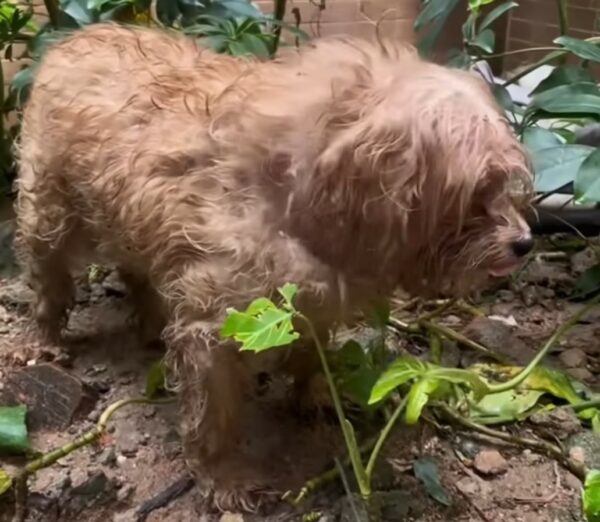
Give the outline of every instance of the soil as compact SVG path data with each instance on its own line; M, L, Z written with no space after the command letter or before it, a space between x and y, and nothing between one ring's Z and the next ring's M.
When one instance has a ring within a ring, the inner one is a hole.
M96 444L81 449L31 478L28 521L60 522L103 521L125 522L144 519L138 512L142 505L175 484L185 491L163 507L149 512L147 522L290 520L347 521L356 520L342 485L337 482L324 486L295 511L283 502L270 514L211 513L200 486L189 487L173 406L135 405L118 412L110 423L109 433ZM77 306L69 322L69 346L41 345L29 323L27 307L31 294L18 275L13 275L10 260L0 259L0 266L8 276L0 282L0 394L14 387L14 377L27 377L19 391L26 402L36 395L35 380L48 379L55 388L56 398L48 391L31 404L29 421L32 446L40 452L55 448L93 427L103 409L116 400L141 395L149 366L162 356L160 349L140 348L126 321L129 310L122 286L111 275L101 283L80 285ZM384 504L383 519L391 521L444 521L583 522L580 506L580 480L550 458L527 449L498 444L459 429L423 423L413 427L399 426L388 445L377 474L378 497ZM485 316L474 320L466 313L445 314L442 322L522 364L580 305L569 299L576 278L594 259L585 251L569 258L535 256L519 276L476 298L475 303ZM577 325L558 346L547 363L562 368L598 390L600 361L599 310ZM573 456L591 461L600 459L600 439L562 409L562 414L498 428L515 435L545 437L554 442L558 439ZM336 426L324 420L319 428L302 424L290 425L273 415L270 433L285 432L286 442L296 447L296 467L318 474L331 466L331 432ZM437 469L447 498L434 499L415 475L415 464L427 462ZM446 342L444 355L446 364L464 365L474 360L471 352ZM0 520L9 520L12 506L6 495L0 506ZM424 351L417 341L399 337L394 341ZM21 464L19 460L0 461L3 467ZM293 432L300 441L287 438ZM57 371L44 370L48 364Z

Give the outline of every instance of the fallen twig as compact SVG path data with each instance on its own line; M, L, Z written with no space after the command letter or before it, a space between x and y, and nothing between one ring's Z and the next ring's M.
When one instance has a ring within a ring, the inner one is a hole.
M180 497L189 491L195 485L195 479L187 474L186 476L182 477L152 498L142 503L142 505L137 509L136 514L137 522L144 522L151 512L166 506L174 500Z
M62 446L46 453L25 465L16 475L13 479L15 496L15 513L13 517L13 522L24 522L27 511L27 498L28 494L27 485L27 478L38 471L52 465L62 458L77 450L98 440L106 431L109 420L118 410L128 405L135 404L163 404L173 402L173 399L159 400L155 400L141 397L143 398L126 399L118 401L108 406L101 416L97 424L94 428L73 440Z

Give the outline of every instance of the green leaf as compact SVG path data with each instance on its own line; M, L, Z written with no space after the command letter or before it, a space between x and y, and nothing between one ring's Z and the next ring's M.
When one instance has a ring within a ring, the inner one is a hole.
M511 96L507 89L503 86L498 84L491 85L492 91L499 105L506 111L510 113L514 112L514 103Z
M600 264L596 264L583 272L578 278L575 284L574 292L574 296L585 296L600 289Z
M597 435L600 435L600 415L597 411L594 416L593 416L591 420L592 428L593 432Z
M258 298L251 303L244 312L230 309L220 332L222 337L234 339L242 344L241 350L246 350L258 352L280 346L288 345L300 337L294 330L292 320L295 313L293 309L280 309L270 300L266 298ZM286 285L279 291L286 301L285 306L290 307L294 306L291 301L296 291L294 285Z
M583 161L578 171L574 181L574 192L577 203L596 202L600 202L600 149L596 149Z
M568 36L560 36L553 41L554 44L560 45L579 57L585 60L600 62L600 48L594 44L583 40Z
M152 364L147 373L146 377L145 390L144 395L149 398L153 398L160 392L165 390L165 369L164 362L161 360Z
M580 65L575 65L570 64L557 67L530 93L534 96L543 92L563 85L581 83L594 83L595 80L589 69L585 68Z
M413 470L416 478L423 483L427 492L434 500L447 507L451 506L452 502L451 498L442 485L440 479L438 465L434 458L427 456L416 460L413 465Z
M492 3L496 0L469 0L469 10L472 11L477 11L479 10L484 6Z
M534 97L530 105L530 111L541 110L547 113L554 114L568 114L591 115L600 116L600 90L595 83L580 82L575 84L562 85L545 91L540 93Z
M450 15L456 8L460 4L461 0L429 0L425 5L423 9L415 21L414 27L417 32L427 25L431 24L425 37L421 38L418 44L419 51L425 54L431 53Z
M27 429L25 419L27 410L25 406L16 406L12 407L0 407L0 453L9 454L23 454L29 447Z
M584 161L594 149L590 147L582 145L562 145L554 147L548 148L537 151L532 154L533 169L535 174L535 189L540 192L550 192L568 184L574 180L581 165Z
M412 357L402 356L389 366L387 370L382 374L372 389L368 404L373 404L382 400L392 391L411 380L424 374L427 368L425 364L421 361Z
M526 148L532 153L534 153L544 149L559 146L563 143L562 142L555 133L542 127L527 127L523 133L522 137L522 141Z
M481 31L471 43L475 46L487 53L491 54L494 50L495 44L495 33L490 29L485 29Z
M439 379L425 377L413 384L408 394L405 415L405 422L409 425L416 424L420 417L423 409L429 401L432 394L438 390L442 383Z
M286 305L289 310L295 310L293 303L293 300L296 295L298 291L298 286L290 283L286 283L283 287L281 287L278 291L284 299Z
M482 30L490 26L499 18L505 13L511 9L518 6L519 4L513 1L508 1L498 6L485 16L481 23L479 27L481 31Z
M600 522L600 470L592 469L587 473L584 484L582 499L583 509L588 522Z
M11 488L13 481L12 477L4 470L0 467L0 496L1 496L7 491Z
M496 417L506 421L509 420L520 420L523 414L531 410L537 403L545 391L533 390L529 390L514 389L503 392L487 395L473 406L475 417Z

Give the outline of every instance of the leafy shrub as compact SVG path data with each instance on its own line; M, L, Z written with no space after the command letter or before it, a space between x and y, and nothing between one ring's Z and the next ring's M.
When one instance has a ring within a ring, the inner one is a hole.
M32 21L33 7L30 0L17 5L4 0L0 0L0 50L4 59L29 58L33 63L16 74L9 89L4 88L4 71L0 63L0 108L2 112L0 119L0 193L5 194L10 191L10 186L15 174L15 165L12 151L13 143L19 132L18 113L26 99L35 71L35 65L49 45L64 37L74 30L91 24L108 21L146 26L165 27L178 30L198 39L218 52L234 55L255 55L261 58L269 58L275 54L280 44L280 36L282 29L292 32L298 38L306 38L305 34L297 28L287 26L282 20L285 13L285 0L275 0L275 16L265 15L258 7L246 0L120 0L44 0L49 21L41 28ZM15 55L16 44L25 44L25 49L19 56Z

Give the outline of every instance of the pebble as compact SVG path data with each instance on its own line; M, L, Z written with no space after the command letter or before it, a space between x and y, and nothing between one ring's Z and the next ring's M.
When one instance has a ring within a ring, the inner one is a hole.
M582 447L578 446L575 446L569 449L569 457L574 460L580 463L585 463L585 451Z
M585 366L587 359L586 353L582 350L578 348L573 348L562 352L559 356L560 360L565 367L570 368L581 368Z
M117 494L117 500L120 502L124 502L128 500L133 494L135 491L135 486L130 484L127 484L122 486L119 490Z
M100 454L98 458L98 462L102 465L113 466L117 463L117 457L116 452L114 446L109 446L103 450Z
M568 374L575 379L581 381L587 381L593 379L593 374L586 368L570 368L566 370Z
M116 458L116 461L119 466L124 465L127 461L128 460L126 456L122 455L118 455Z
M490 476L494 476L499 475L507 471L508 467L508 463L504 457L496 450L492 449L486 449L478 453L475 458L473 463L475 470L483 475Z
M478 483L468 477L464 477L457 481L456 486L459 491L468 496L478 493L479 489Z

